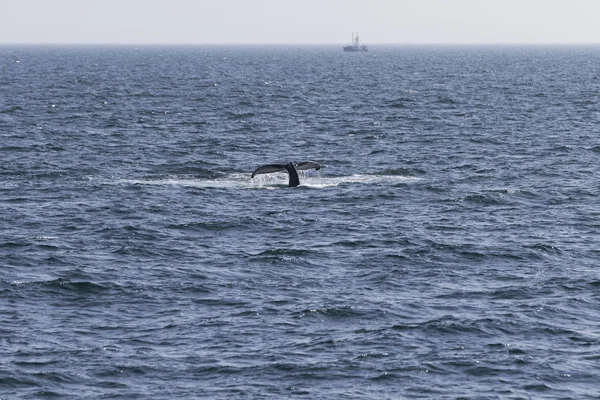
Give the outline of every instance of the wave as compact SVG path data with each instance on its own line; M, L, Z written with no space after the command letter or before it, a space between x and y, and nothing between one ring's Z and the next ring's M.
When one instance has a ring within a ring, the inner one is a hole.
M22 111L23 110L22 107L18 106L14 106L7 109L2 109L0 110L0 114L9 114L14 113L18 111Z
M19 287L40 289L43 288L51 290L56 290L81 293L92 293L96 294L100 293L104 293L112 291L122 291L124 290L122 286L113 282L94 282L90 280L79 280L75 281L62 278L56 278L58 279L40 280L17 280L7 283L14 287Z

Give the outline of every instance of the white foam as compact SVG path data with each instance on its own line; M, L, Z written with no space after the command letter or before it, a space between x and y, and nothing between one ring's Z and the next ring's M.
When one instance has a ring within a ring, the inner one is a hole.
M144 185L159 186L177 186L201 188L244 188L251 187L247 174L233 174L223 178L206 180L186 178L173 177L161 179L120 179L115 182L117 184Z
M175 177L160 179L120 179L112 183L119 184L142 185L154 185L161 186L168 185L201 188L221 188L244 189L275 189L281 187L287 187L289 179L287 173L279 173L259 175L254 178L250 179L248 174L235 173L227 175L221 178L204 180L187 178L179 178ZM300 186L315 188L325 188L354 183L364 184L385 185L389 185L406 182L417 181L422 178L389 175L367 175L357 174L348 176L328 177L324 177L319 174L313 175L308 175L303 170L300 176Z
M390 175L367 175L355 174L355 175L335 177L313 178L308 178L301 182L302 185L313 187L325 187L338 186L342 184L350 184L355 183L364 184L387 185L420 180L421 178Z

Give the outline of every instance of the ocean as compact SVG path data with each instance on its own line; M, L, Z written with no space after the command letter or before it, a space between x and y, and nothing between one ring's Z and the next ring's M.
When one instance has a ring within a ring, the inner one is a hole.
M64 46L0 46L0 399L65 398L91 399L286 398L327 399L590 399L599 398L600 345L600 46L370 46L369 53L344 53L339 46ZM249 177L261 164L319 162L321 170L300 171L300 186L289 188L285 172Z

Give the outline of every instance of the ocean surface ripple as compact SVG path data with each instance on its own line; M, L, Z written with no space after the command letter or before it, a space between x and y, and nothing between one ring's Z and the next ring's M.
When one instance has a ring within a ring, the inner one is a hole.
M275 398L598 399L600 255L600 47L380 47L363 54L344 54L339 47L134 47L3 46L0 56L0 399L61 398ZM320 171L301 171L301 186L288 189L286 174L249 176L261 164L308 160L322 164Z

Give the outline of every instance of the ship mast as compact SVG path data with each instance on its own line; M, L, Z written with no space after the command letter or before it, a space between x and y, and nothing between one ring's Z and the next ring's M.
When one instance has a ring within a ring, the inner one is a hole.
M362 46L360 45L359 36L358 32L352 32L352 40L351 44L343 47L343 50L347 52L364 52L368 51L367 46Z

